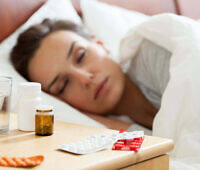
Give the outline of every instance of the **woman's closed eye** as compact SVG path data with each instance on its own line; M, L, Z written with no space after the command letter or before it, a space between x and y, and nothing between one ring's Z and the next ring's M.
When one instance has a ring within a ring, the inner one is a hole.
M59 91L58 94L59 95L63 93L69 81L68 78L64 83L62 87Z
M76 61L77 63L81 63L86 53L86 49L82 49L78 50L78 51L76 55L77 55Z

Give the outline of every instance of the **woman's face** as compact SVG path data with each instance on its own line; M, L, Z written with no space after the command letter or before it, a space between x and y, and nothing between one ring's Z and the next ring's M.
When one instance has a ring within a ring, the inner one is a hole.
M70 31L56 31L45 37L29 64L28 69L29 76L31 81L40 82L43 90L60 98L78 109L89 112L102 114L107 112L114 108L121 98L124 88L124 76L119 66L108 57L108 53L99 45L92 41L90 41Z

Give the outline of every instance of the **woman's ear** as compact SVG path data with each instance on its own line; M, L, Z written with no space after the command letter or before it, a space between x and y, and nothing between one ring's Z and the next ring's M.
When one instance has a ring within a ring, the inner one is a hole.
M92 35L92 40L99 45L109 54L110 54L110 51L105 47L103 42L96 37L97 36Z

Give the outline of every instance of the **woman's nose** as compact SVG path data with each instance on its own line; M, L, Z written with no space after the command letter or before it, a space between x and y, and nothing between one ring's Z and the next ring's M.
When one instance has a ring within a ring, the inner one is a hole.
M94 78L94 74L90 72L83 70L76 70L76 75L78 80L80 81L81 85L83 85L83 87L88 88L89 88Z

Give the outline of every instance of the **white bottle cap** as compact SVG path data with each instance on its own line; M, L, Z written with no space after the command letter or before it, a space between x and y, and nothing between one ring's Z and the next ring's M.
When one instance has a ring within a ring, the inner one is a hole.
M41 85L40 83L32 82L22 82L24 83L20 83L19 86L19 93L22 94L26 94L28 95L41 93Z

